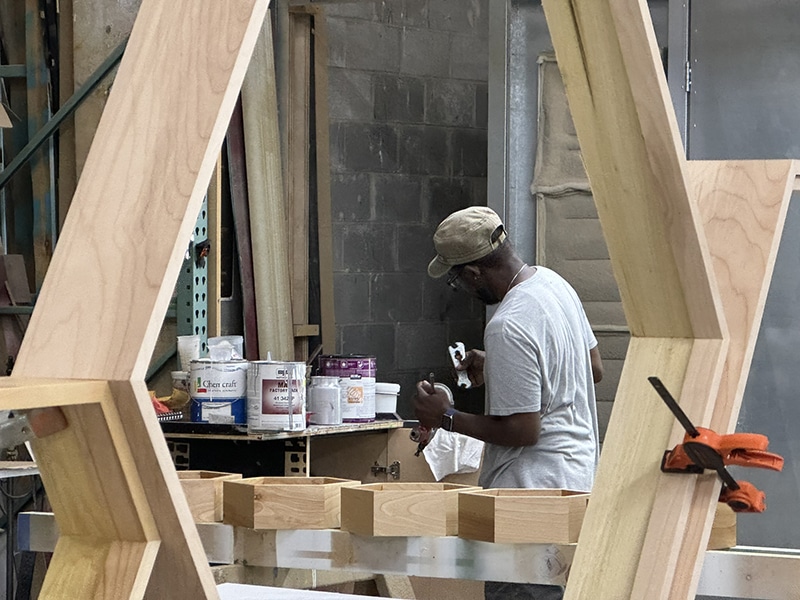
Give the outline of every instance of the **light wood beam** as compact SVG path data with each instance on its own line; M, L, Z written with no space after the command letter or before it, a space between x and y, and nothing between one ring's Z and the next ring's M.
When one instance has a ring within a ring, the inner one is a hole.
M170 2L144 0L104 111L11 379L23 386L29 377L108 380L111 399L100 404L73 404L62 407L69 426L34 443L37 462L65 542L59 542L42 597L188 599L218 597L214 582L143 380L181 266L186 242L193 228L268 4L267 0L174 0Z

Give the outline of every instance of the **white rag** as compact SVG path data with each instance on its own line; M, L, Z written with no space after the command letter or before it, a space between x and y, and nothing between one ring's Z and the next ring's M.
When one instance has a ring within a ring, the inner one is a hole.
M447 475L461 473L469 473L477 471L480 467L484 445L483 441L455 432L451 432L441 429L436 429L432 438L423 450L423 454L436 480L439 481Z

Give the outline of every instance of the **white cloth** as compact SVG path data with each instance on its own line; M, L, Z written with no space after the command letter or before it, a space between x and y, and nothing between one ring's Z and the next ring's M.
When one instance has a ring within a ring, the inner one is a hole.
M441 429L437 429L432 438L423 450L423 454L436 480L439 481L448 475L460 473L468 473L475 472L480 468L484 442L455 432L451 432Z

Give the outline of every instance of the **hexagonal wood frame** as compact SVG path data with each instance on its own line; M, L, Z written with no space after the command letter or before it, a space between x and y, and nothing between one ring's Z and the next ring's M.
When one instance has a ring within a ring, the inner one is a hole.
M223 138L268 5L268 0L144 0L114 83L13 372L0 388L0 408L16 410L60 406L68 422L66 429L34 441L35 456L61 533L40 598L214 598L219 597L192 518L149 399L144 377Z
M636 0L542 0L632 337L567 589L566 598L693 599L720 487L715 474L700 477L662 474L659 469L662 452L682 439L683 431L647 384L647 375L660 376L693 422L728 434L735 426L790 196L797 187L798 165L795 161L738 161L694 163L686 162L646 2Z

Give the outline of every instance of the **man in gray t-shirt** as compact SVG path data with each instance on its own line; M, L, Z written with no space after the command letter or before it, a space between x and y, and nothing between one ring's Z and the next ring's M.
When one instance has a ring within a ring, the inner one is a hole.
M487 442L480 479L482 487L556 488L590 491L598 457L598 436L594 384L602 378L602 363L594 337L577 294L566 281L550 269L527 265L518 257L497 214L485 207L473 207L453 213L440 224L433 237L437 255L428 266L428 274L436 278L448 275L447 283L497 307L483 334L485 351L469 350L458 369L466 370L474 385L486 384L486 415L461 413L450 407L448 398L425 381L418 382L414 405L417 418L424 427L443 427ZM486 599L516 599L549 600L562 597L562 587L486 582Z

